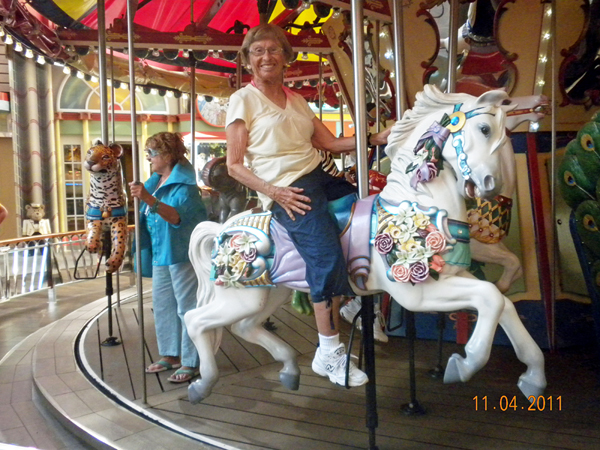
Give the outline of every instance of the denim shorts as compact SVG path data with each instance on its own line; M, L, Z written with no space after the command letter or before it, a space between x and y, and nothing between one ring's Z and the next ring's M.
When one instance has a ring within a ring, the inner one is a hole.
M271 210L277 221L285 227L299 252L306 264L306 280L310 288L312 301L316 303L329 300L333 297L340 295L354 295L348 281L348 273L338 234L337 226L328 210L328 202L356 192L356 188L344 179L334 177L324 172L320 165L315 170L295 181L291 186L305 189L302 194L311 199L311 210L307 211L305 215L295 214L295 220L291 220L285 210L279 204L274 203Z

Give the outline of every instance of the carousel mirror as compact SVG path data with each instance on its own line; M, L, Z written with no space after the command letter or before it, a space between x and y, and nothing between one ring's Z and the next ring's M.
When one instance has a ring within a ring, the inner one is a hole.
M503 5L511 0L476 0L469 2L461 2L458 21L459 25L457 49L458 67L456 91L478 96L489 90L503 88L510 94L514 88L517 78L517 68L512 62L518 55L506 52L497 38L497 32L504 9ZM419 13L427 16L426 21L435 29L439 39L438 50L430 61L425 64L424 83L434 84L444 91L447 85L450 3L438 1L425 2L424 9Z
M600 0L590 0L581 2L581 7L585 16L586 25L576 43L568 49L562 51L564 57L559 74L559 85L563 95L562 107L571 103L584 105L588 108L600 105L600 89L598 85L598 80L600 76L600 62L599 58L600 44Z

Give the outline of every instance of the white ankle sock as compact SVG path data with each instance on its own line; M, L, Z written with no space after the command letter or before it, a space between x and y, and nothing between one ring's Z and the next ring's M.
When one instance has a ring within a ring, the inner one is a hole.
M332 336L324 336L318 333L319 341L319 345L322 353L327 354L331 353L338 347L340 343L339 334Z

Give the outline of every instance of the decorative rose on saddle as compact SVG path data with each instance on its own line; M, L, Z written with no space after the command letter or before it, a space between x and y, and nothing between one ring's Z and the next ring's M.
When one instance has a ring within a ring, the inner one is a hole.
M243 278L246 279L251 277L253 269L252 264L257 258L258 252L255 244L258 238L243 232L230 236L226 237L217 248L216 256L212 259L216 272L216 279L215 284L227 287L243 287L243 284L238 281Z
M383 255L390 267L387 274L391 281L418 283L425 281L429 276L437 279L445 264L444 260L439 254L446 249L446 238L430 220L429 216L417 210L409 202L401 204L397 215L390 219L386 227L374 237L374 245L377 252Z

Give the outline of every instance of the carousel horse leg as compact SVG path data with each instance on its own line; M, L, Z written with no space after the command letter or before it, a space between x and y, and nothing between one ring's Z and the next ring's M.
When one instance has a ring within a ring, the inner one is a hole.
M261 288L245 289L242 296L240 289L215 286L215 298L212 302L193 310L188 311L185 316L185 321L188 332L198 351L200 360L200 369L201 379L191 383L188 389L188 395L191 403L198 403L209 396L219 377L219 373L214 354L215 329L227 326L249 317L260 313L268 303L270 288Z
M265 329L262 325L265 319L271 315L284 303L289 299L291 290L286 288L276 288L272 290L268 303L263 310L259 313L246 318L232 325L232 332L249 342L260 345L268 351L276 361L283 363L283 367L280 371L280 380L283 386L291 390L299 390L300 370L296 360L296 354L292 347L286 343L277 336Z
M475 239L471 239L470 246L472 254L472 258L477 261L485 263L492 263L502 265L504 270L499 280L495 283L498 289L503 293L507 292L513 282L522 276L523 273L521 263L518 257L508 249L504 243L500 242L493 244L487 244L480 242Z
M546 386L546 380L544 368L544 356L541 350L526 329L519 317L514 305L508 298L504 297L504 309L500 318L499 322L509 338L515 350L517 358L527 366L527 370L519 378L518 386L522 393L531 401L535 401L538 395L542 395Z
M452 301L448 302L447 293L445 301L441 296L438 301L446 302L445 308L439 310L477 309L478 319L470 339L465 346L466 358L454 353L449 359L444 376L444 383L461 382L467 381L479 370L483 367L488 360L490 355L493 339L504 304L503 296L493 284L480 281L470 280L460 277L452 277L450 283L439 284L440 288L444 289L452 295ZM456 296L461 291L460 298Z

